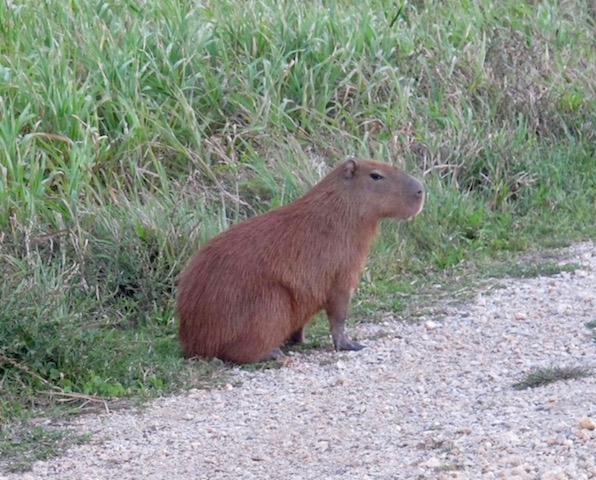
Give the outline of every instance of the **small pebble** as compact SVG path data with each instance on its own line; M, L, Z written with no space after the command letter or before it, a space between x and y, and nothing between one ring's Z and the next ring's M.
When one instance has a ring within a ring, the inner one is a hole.
M580 428L590 430L595 430L596 428L596 423L592 418L585 416L587 417L584 417L580 418L579 423Z
M429 468L436 468L441 467L442 463L439 459L435 457L431 457L431 458L421 464L421 465L426 467Z
M564 304L558 304L556 308L556 313L560 315L565 314L568 308L568 305Z

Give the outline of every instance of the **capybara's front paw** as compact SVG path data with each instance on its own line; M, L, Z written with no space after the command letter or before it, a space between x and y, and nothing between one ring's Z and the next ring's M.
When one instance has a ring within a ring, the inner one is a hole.
M365 346L344 336L341 340L336 343L335 347L337 351L357 351L362 350Z

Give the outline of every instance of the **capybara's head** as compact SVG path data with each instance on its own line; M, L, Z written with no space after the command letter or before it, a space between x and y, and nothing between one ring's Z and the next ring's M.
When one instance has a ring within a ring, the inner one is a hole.
M358 200L361 213L365 215L370 215L380 218L389 218L406 219L416 215L421 211L424 203L424 187L418 180L397 168L387 164L371 160L357 159L349 159L337 169L341 172L342 181L347 191L354 194Z

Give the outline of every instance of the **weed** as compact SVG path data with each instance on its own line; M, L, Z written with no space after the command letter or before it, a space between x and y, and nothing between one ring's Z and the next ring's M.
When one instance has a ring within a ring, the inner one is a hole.
M586 323L586 327L592 331L594 341L596 341L596 320L594 320Z
M28 470L35 461L48 459L67 449L71 446L79 444L89 440L89 435L79 435L67 430L59 430L52 428L37 426L32 427L28 425L12 425L0 431L0 460L6 467L9 472L22 472Z
M512 386L516 390L521 390L543 386L558 381L562 380L579 379L591 375L592 372L586 368L580 367L545 367L535 368L527 374L523 380L517 382Z
M576 263L566 263L562 264L549 261L543 261L539 263L504 263L500 265L496 265L486 270L484 274L486 277L501 278L507 277L514 278L532 278L542 276L552 276L564 272L572 272L581 267Z

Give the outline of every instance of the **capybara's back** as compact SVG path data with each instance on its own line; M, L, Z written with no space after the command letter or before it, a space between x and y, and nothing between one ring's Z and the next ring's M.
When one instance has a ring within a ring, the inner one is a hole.
M416 179L389 165L369 160L348 160L334 170L302 197L290 204L238 223L209 241L196 253L179 277L177 307L180 324L179 337L186 356L214 357L238 363L252 362L280 355L279 347L287 340L301 341L303 327L315 313L323 309L327 311L333 341L337 350L357 350L363 347L345 336L344 326L349 300L376 231L378 219L389 217L405 219L415 215L421 210L424 199L423 187Z

